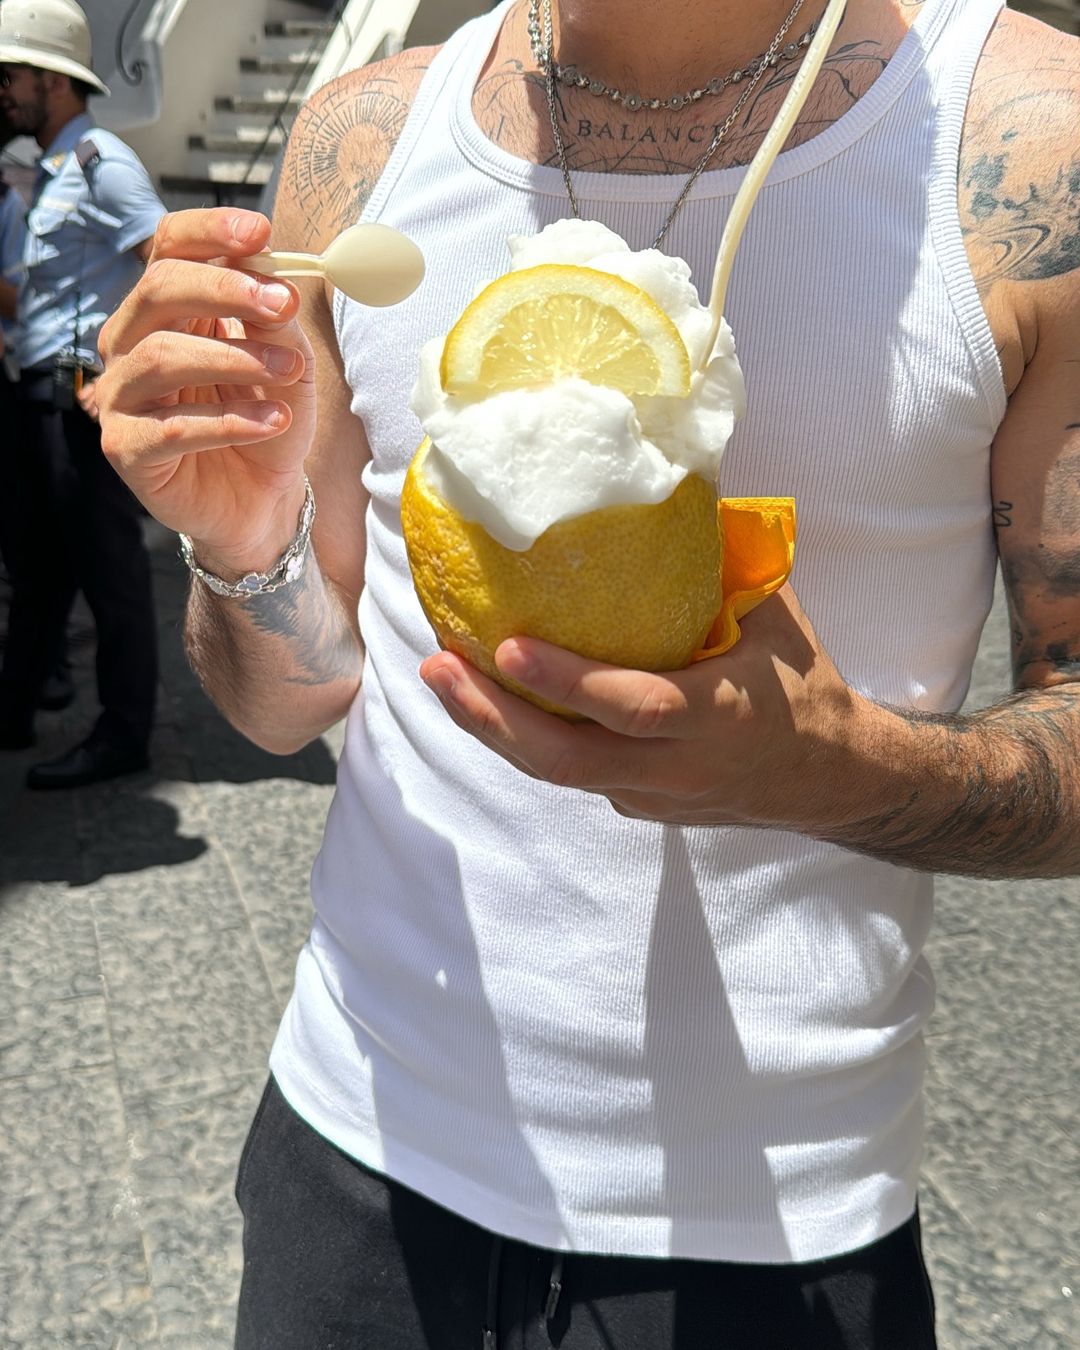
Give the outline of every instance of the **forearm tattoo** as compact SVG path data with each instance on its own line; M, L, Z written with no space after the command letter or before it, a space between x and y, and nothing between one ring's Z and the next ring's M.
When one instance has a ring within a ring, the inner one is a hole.
M285 682L310 687L357 679L359 674L358 641L337 600L311 563L298 581L267 594L244 602L250 624L260 632L282 640L293 662L283 673Z
M329 698L358 684L363 654L354 619L311 558L302 577L278 590L236 601L220 601L195 584L189 601L186 643L191 663L211 697L223 708L250 717L255 703L272 704L283 684L326 690ZM342 229L358 220L405 124L413 95L427 65L425 51L406 52L374 74L362 69L320 90L302 107L292 131L281 187L289 199L290 217L302 222L302 240L310 247L322 247Z
M1009 603L1014 674L1019 691L1000 703L969 715L938 715L898 709L893 710L930 739L931 759L941 765L941 782L933 771L914 784L894 809L861 821L834 842L907 867L988 877L1072 875L1080 871L1080 639L1077 629L1075 600L1080 591L1080 449L1065 453L1047 475L1040 527L1027 549L1012 542L1001 556ZM1015 504L1001 499L994 505L997 530L1014 530Z
M212 698L223 706L239 706L265 683L259 678L265 668L273 668L278 682L310 688L357 684L361 674L362 651L357 633L341 602L323 578L313 558L299 579L277 590L238 601L220 600L194 581L189 602L186 642L190 662Z
M970 715L941 715L896 709L897 714L932 738L943 764L956 767L961 775L960 791L949 790L949 805L944 807L933 782L911 786L905 798L887 812L869 816L837 833L833 841L884 861L919 870L992 878L1068 876L1080 869L1080 835L1075 826L1080 787L1080 683L1020 691L997 705Z

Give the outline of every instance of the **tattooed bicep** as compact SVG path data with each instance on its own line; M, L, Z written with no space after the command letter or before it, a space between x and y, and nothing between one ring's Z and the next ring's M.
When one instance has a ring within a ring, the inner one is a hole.
M339 231L358 220L406 123L411 103L430 58L431 49L411 49L387 61L350 73L319 90L302 108L291 133L278 192L276 213L287 216L308 247L323 246Z
M958 172L958 199L961 221L976 280L982 290L997 281L1021 282L1050 280L1080 269L1080 67L1077 56L1080 44L1010 15L996 45L990 46L976 80L963 137ZM1026 70L1016 65L1035 46Z
M1011 616L1013 665L1017 683L1051 683L1080 680L1080 438L1067 437L1060 451L1041 474L1028 473L1025 483L1013 478L1017 489L1010 494L1016 500L997 499L993 508L1003 575Z
M976 261L976 278L982 285L1000 279L1023 281L1052 279L1080 267L1080 154L1041 171L1009 164L1010 152L1003 150L996 154L980 153L961 165L960 187L965 236Z

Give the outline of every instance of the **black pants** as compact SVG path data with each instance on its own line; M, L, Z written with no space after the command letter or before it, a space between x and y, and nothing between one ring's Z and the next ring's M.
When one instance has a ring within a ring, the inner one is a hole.
M6 547L12 590L0 691L8 716L31 716L44 682L63 650L65 626L76 590L82 591L92 612L97 635L96 674L101 713L96 732L130 749L145 749L152 728L157 684L157 639L149 559L143 540L137 503L102 455L99 426L81 411L59 412L51 405L51 380L45 372L24 372L18 434L4 444L6 512L10 541Z
M0 562L9 576L15 565L14 548L17 525L17 513L14 494L14 485L10 462L15 447L23 439L21 409L17 382L12 382L0 360Z
M771 1266L553 1253L496 1236L359 1165L319 1136L293 1111L271 1079L260 1104L241 1159L236 1192L244 1217L244 1272L239 1305L236 1350L637 1350L934 1350L933 1297L922 1257L917 1217L877 1243L841 1257L801 1265Z

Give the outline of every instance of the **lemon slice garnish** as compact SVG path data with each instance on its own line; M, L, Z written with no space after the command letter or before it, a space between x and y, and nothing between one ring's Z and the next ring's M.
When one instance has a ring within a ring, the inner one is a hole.
M660 306L642 288L612 274L581 266L548 264L505 274L486 287L464 311L445 341L440 370L443 388L452 395L477 398L504 390L546 384L556 379L575 377L628 394L687 396L690 386L690 361L681 334Z

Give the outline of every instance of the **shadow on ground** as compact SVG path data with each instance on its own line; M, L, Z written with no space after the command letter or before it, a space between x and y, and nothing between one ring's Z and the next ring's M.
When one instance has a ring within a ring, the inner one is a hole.
M292 756L275 756L257 748L227 724L206 697L190 669L183 651L182 628L188 574L176 555L174 535L147 520L146 533L153 560L160 651L161 681L150 771L110 783L65 792L31 793L24 786L28 766L54 757L82 739L97 716L93 668L94 638L92 619L81 600L77 602L70 628L70 655L78 693L74 705L63 712L38 714L36 747L23 753L0 752L0 897L11 886L27 882L63 882L83 887L105 876L188 862L208 849L206 832L193 834L181 826L183 785L267 783L266 811L273 813L273 781L332 786L336 770L335 757L321 739ZM0 582L0 641L7 608L7 588Z

